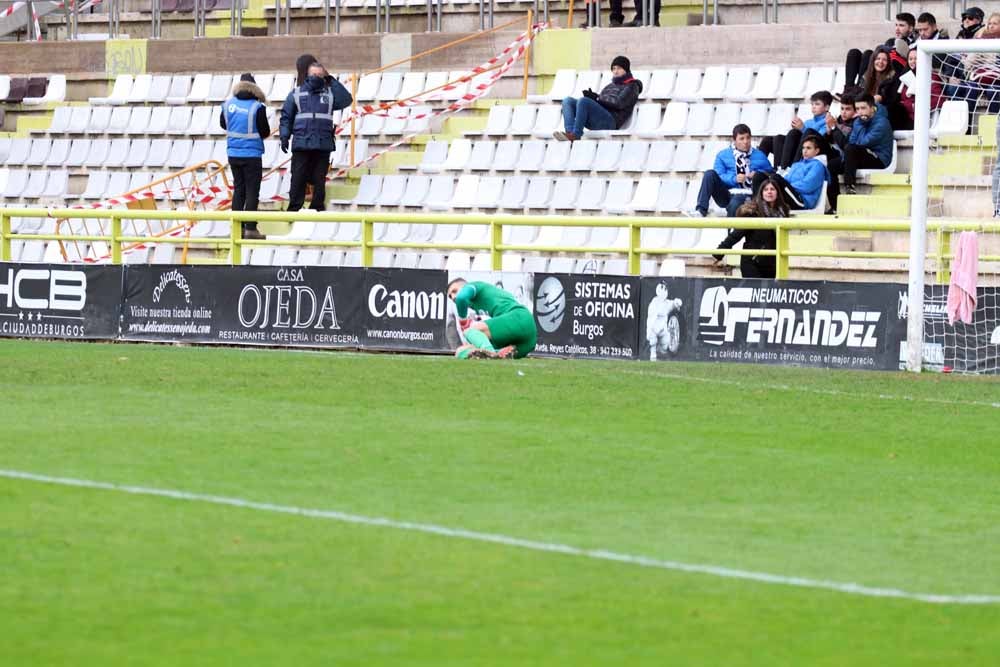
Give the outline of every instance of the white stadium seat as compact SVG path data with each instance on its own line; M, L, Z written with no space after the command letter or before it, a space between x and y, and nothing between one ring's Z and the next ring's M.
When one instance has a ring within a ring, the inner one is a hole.
M576 84L577 74L576 70L570 69L561 69L556 72L552 85L547 93L528 95L528 101L534 103L544 103L552 101L560 101L565 97L570 96L574 93Z
M809 73L809 68L801 67L791 67L784 70L778 92L778 96L785 100L801 100L804 96Z
M751 93L754 83L753 69L750 67L734 67L729 69L723 94L723 98L730 101L738 102L749 101L751 98Z
M702 100L711 100L722 99L726 83L727 69L725 66L709 66L705 70L697 95Z
M496 147L496 142L487 140L474 142L467 162L464 168L470 171L490 171L492 167L492 163Z
M190 75L181 74L172 76L164 103L170 105L181 105L186 104L188 95L190 91L192 83L192 79Z
M667 140L658 140L650 143L648 155L645 166L645 171L652 173L661 173L671 171L673 156L675 149L675 142Z
M133 84L133 76L129 74L122 74L117 76L113 85L112 90L107 97L95 97L89 98L90 105L105 105L116 106L125 104L127 100Z
M555 131L562 129L563 123L562 111L560 107L555 105L548 105L539 107L535 120L535 123L531 133L533 137L544 139L552 139Z
M672 98L674 100L693 102L701 100L698 95L701 86L702 70L699 68L685 68L677 71Z
M592 168L596 172L616 172L618 168L623 148L623 142L617 141L601 141L598 145Z
M509 171L515 171L520 153L521 144L521 140L502 140L497 143L497 147L493 157L492 169L496 172Z
M715 109L712 128L710 134L714 136L731 136L733 127L740 122L740 105L735 103L726 103L717 105Z
M535 124L537 112L540 107L533 105L518 105L513 108L510 124L507 133L512 136L523 136L531 134Z
M688 121L686 129L689 136L707 136L711 134L713 125L715 108L711 103L695 103L690 106Z
M673 91L675 82L677 77L677 73L675 69L659 69L653 71L651 77L646 98L652 100L665 100L670 98Z
M774 100L778 95L778 91L781 81L781 67L778 65L762 65L758 71L751 94L751 98L757 100Z
M483 131L483 134L489 136L502 136L507 134L507 131L510 126L513 107L505 105L499 104L491 107L488 116L486 126Z
M649 145L643 141L627 141L624 144L618 167L619 171L626 172L641 172L645 171L645 165L647 160Z

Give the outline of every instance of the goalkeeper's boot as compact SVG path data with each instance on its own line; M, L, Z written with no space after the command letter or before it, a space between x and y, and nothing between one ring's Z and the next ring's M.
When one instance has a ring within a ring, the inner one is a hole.
M514 359L516 354L516 347L512 345L507 345L509 346L504 347L497 351L496 357L502 359Z

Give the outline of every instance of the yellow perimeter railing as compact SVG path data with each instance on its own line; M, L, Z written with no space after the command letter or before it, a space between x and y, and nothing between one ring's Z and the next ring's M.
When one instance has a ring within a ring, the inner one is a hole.
M809 249L793 250L789 244L790 231L873 232L909 232L909 219L836 218L829 216L805 216L790 218L668 218L616 216L571 216L399 213L376 211L367 212L263 211L252 212L165 210L0 208L0 260L11 261L11 241L61 241L106 242L111 248L111 263L121 263L123 246L164 243L212 246L229 250L231 265L242 264L242 249L262 246L333 247L361 249L362 266L372 266L374 250L381 248L424 250L489 251L494 271L501 269L503 252L520 251L577 254L626 254L631 274L639 274L642 256L711 255L720 253L714 248L643 247L643 229L772 229L777 233L775 250L725 250L726 255L764 255L777 257L777 278L788 278L790 257L813 257L867 259L908 259L908 252ZM574 247L503 243L503 228L524 226L607 228L628 228L628 247ZM375 240L374 225L378 224L479 225L490 227L487 243L424 243ZM265 240L242 240L242 222L266 222L361 223L361 239L316 241L273 236ZM177 221L190 225L204 221L225 221L230 223L230 238L189 238L185 236L127 236L122 233L122 220L148 220ZM955 219L928 221L928 232L936 234L937 246L927 257L937 261L938 280L947 280L949 263L953 256L950 246L951 233L968 230L984 233L1000 233L1000 222ZM110 234L16 234L11 232L11 218L100 219L110 220ZM980 261L1000 262L1000 255L981 254Z

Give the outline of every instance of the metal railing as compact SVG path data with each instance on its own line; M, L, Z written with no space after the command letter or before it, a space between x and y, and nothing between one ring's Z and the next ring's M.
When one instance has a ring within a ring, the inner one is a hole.
M109 209L70 209L0 208L0 260L11 261L11 241L105 242L110 246L112 263L122 263L123 245L162 243L217 247L228 251L231 265L242 264L242 250L259 246L330 247L360 249L363 266L373 266L373 252L380 248L415 250L452 250L489 252L493 269L500 271L504 252L526 252L627 255L629 273L639 275L641 257L720 255L717 248L663 247L643 246L642 231L653 229L767 229L776 231L776 249L724 250L725 255L776 256L777 278L788 279L790 257L908 260L908 252L793 249L789 246L791 231L871 232L909 232L910 220L900 219L833 218L829 216L804 216L792 218L706 218L700 219L613 216L569 216L556 219L540 215L447 215L423 213L279 211L275 212L193 211ZM628 247L544 246L503 242L504 228L526 226L606 228L628 229ZM277 236L262 240L242 240L242 222L266 222L361 223L361 237L356 240L311 241ZM374 225L379 223L416 225L477 225L489 227L487 243L449 243L382 241L375 238ZM192 224L205 221L224 221L230 223L230 238L186 238L182 236L130 236L122 233L122 220L161 220ZM111 219L109 234L19 234L11 232L11 218ZM957 219L928 222L928 231L936 233L937 249L927 257L936 261L937 279L946 283L952 254L950 247L950 233L969 230L992 233L1000 232L1000 223ZM981 262L1000 262L1000 255L982 255Z

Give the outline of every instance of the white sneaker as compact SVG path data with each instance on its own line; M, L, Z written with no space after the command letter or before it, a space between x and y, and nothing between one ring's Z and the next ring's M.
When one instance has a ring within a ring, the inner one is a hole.
M561 130L557 130L553 132L553 137L558 141L567 141L568 137L566 136L566 132Z
M685 209L681 211L683 216L691 218L701 218L706 216L696 209Z

